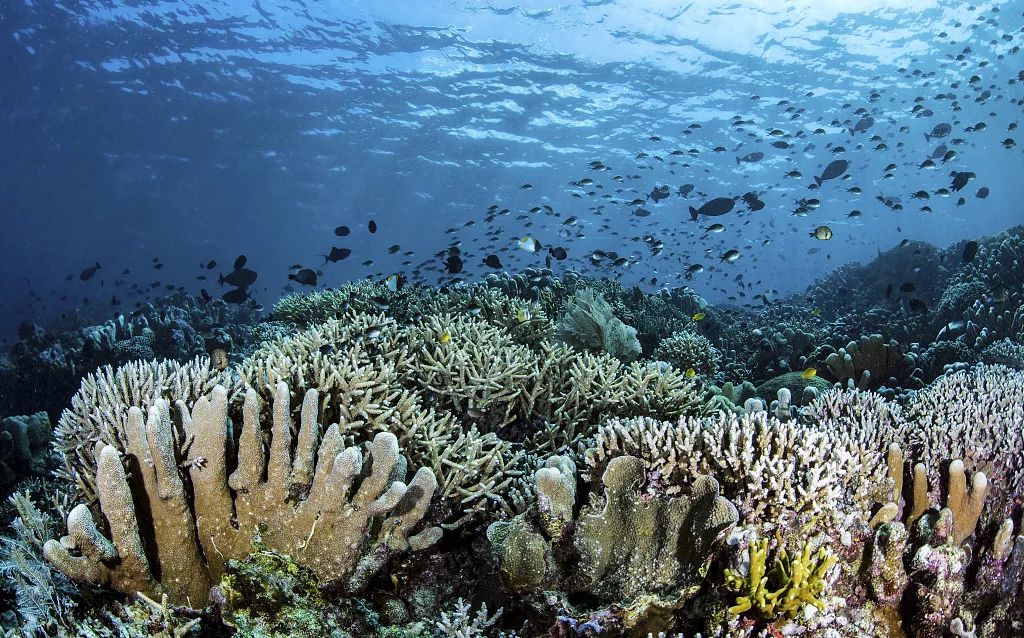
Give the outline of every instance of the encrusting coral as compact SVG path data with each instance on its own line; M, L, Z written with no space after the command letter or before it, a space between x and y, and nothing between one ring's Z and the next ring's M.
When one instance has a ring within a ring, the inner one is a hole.
M226 561L248 555L254 537L311 569L327 584L356 592L396 552L421 550L437 541L441 530L433 527L412 534L429 505L436 483L431 470L421 467L408 485L402 482L407 469L394 434L379 433L366 450L343 446L341 428L335 423L322 436L316 419L319 395L312 388L305 395L294 443L288 386L279 382L275 395L269 451L264 449L259 397L252 389L246 394L237 454L231 454L232 426L228 416L228 398L225 388L217 386L210 397L198 398L190 413L182 402L176 404L183 427L178 433L171 421L169 404L162 399L149 409L148 420L137 406L128 410L125 455L110 445L100 445L96 481L101 510L110 530L110 539L102 535L88 506L78 504L68 516L69 535L58 541L48 541L44 549L47 559L72 579L107 586L126 593L169 594L173 600L201 603L225 570ZM128 467L142 489L137 501L129 483Z

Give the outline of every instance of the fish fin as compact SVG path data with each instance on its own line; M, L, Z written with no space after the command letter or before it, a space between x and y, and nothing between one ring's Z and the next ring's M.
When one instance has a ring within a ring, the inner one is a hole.
M689 210L691 218L692 221L696 221L698 218L698 213L696 209L690 205Z

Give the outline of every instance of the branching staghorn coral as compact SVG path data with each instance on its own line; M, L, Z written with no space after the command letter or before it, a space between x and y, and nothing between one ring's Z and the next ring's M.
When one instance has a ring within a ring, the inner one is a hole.
M667 629L672 625L671 613L697 592L720 541L738 521L735 507L719 494L718 483L709 476L696 477L685 494L670 496L646 491L644 463L639 459L623 455L610 461L602 476L600 492L576 514L576 467L568 457L552 456L534 475L538 500L532 518L523 516L490 525L488 531L506 588L525 596L543 590L560 592L556 601L542 597L535 602L543 607L555 603L577 622L585 622L590 615L615 607L614 614L602 613L604 625L644 631ZM581 608L571 603L566 594L585 593L587 602Z
M201 357L184 364L173 361L133 362L116 369L106 366L85 377L79 390L72 399L70 408L65 409L54 431L57 449L63 455L64 467L57 471L59 477L76 486L88 501L95 501L97 494L93 481L97 467L94 450L98 443L113 445L119 452L125 449L125 436L128 413L133 406L147 411L160 400L169 399L191 402L207 394L219 383L233 396L239 392L240 386L229 373L222 373L212 369L208 358Z
M110 538L103 536L87 506L77 505L68 516L69 536L45 544L45 557L72 579L107 586L126 593L167 594L177 601L205 602L212 583L218 582L229 559L246 557L256 535L265 546L285 553L311 570L325 583L350 591L360 590L393 553L426 548L441 536L438 527L411 533L426 511L437 484L431 471L421 467L408 485L402 482L407 464L399 452L397 439L390 433L378 434L365 452L356 447L344 447L337 423L321 434L317 419L318 393L311 388L304 397L297 434L293 432L288 386L279 382L275 395L269 450L264 448L260 400L255 390L246 394L237 453L231 452L232 424L228 417L228 393L221 385L196 401L190 412L180 400L176 405L183 426L178 433L171 421L169 403L160 399L149 409L148 420L137 406L128 410L124 455L110 445L99 446L96 482L101 510L110 530ZM143 489L136 495L130 487L128 473Z
M851 512L865 520L877 498L877 483L886 477L885 442L893 435L890 423L868 419L859 424L807 423L797 420L781 421L765 412L746 414L720 413L706 417L681 418L676 424L647 418L615 419L600 427L583 454L587 464L596 473L621 454L642 458L646 467L668 485L685 485L694 475L709 474L718 478L725 496L736 502L744 521L753 525L782 524L786 517L796 515L806 520L842 521Z

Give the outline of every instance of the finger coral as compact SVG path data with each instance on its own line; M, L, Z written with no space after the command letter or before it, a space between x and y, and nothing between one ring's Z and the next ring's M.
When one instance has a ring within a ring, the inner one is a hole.
M708 475L696 478L685 493L674 496L646 492L644 464L639 458L621 455L610 462L601 477L600 492L576 514L576 467L567 457L553 457L534 475L537 497L533 520L523 517L490 525L488 532L507 588L525 594L543 589L563 592L559 605L577 622L586 623L605 606L616 606L615 618L604 616L603 625L631 629L635 635L671 626L670 612L697 593L719 543L738 521L735 507L719 494L718 483ZM572 602L572 593L586 593L583 604ZM547 604L541 596L537 604Z
M407 468L394 434L379 433L366 449L345 446L337 423L322 433L317 420L318 392L310 389L305 395L297 430L291 419L289 387L279 382L275 395L269 449L264 447L260 400L254 390L247 391L236 452L232 451L233 425L228 416L228 392L218 385L209 396L197 399L190 412L180 400L176 405L181 422L180 432L171 421L169 402L159 399L149 410L148 419L137 406L128 410L124 454L111 445L99 445L96 481L101 510L111 535L104 536L86 505L76 506L68 516L68 536L45 544L46 558L72 579L104 585L125 593L168 594L173 600L201 603L224 572L227 561L248 555L254 537L312 570L325 583L350 591L359 590L393 553L426 548L439 538L437 527L413 533L429 504L437 484L431 471L422 467L408 484L403 482Z

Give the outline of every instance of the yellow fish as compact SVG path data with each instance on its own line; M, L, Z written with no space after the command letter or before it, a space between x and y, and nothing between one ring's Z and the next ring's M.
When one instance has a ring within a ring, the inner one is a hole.
M539 247L539 242L533 238L528 236L525 236L518 241L518 246L522 249L532 253L536 251Z
M521 308L517 311L516 318L518 323L524 323L528 321L532 318L528 308Z
M446 331L441 334L438 338L439 343L443 345L449 343L451 340L451 336L450 332Z
M692 319L695 321L700 321L704 319L706 314L702 312L698 312L692 315Z
M811 314L816 317L821 315L821 311L822 312L820 308L814 308Z
M813 379L816 375L816 368L812 367L807 367L801 374L801 378L806 380Z
M397 292L398 286L398 280L399 278L397 274L393 274L386 278L385 283L386 287L392 292Z
M810 233L810 236L820 240L828 240L832 238L833 234L832 230L827 226L820 226Z
M694 368L690 366L685 372L685 376L688 378L693 378L696 376L696 372Z

